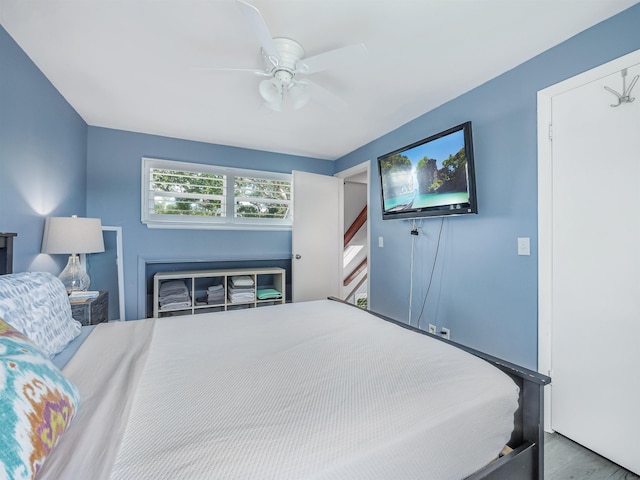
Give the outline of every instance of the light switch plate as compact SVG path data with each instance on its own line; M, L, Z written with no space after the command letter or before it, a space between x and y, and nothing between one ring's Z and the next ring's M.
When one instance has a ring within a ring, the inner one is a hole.
M528 237L520 237L517 239L518 251L518 255L525 256L526 256L530 255L530 238Z

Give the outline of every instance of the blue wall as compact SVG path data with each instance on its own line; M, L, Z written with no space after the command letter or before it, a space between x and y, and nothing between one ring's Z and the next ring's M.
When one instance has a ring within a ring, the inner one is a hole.
M147 157L290 173L293 169L325 174L333 174L334 163L328 161L176 139L89 126L88 139L88 152L87 215L101 218L103 225L122 226L126 319L145 317L146 292L144 263L148 262L171 261L192 261L289 259L291 254L291 233L287 231L182 230L172 229L149 229L140 221L141 185L141 157Z
M13 40L4 28L0 27L0 231L18 232L18 236L14 241L14 271L38 270L59 273L66 263L66 256L49 256L40 254L44 220L45 216L69 216L73 214L84 216L86 207L86 145L87 125Z
M423 329L429 323L450 328L454 340L534 369L537 362L537 91L596 66L640 48L640 5L637 5L453 100L340 159L336 162L336 172L370 159L373 167L371 192L371 308L405 322L409 319L409 300L411 240L409 222L401 220L382 221L379 183L376 159L381 155L468 120L472 120L479 209L478 216L445 218L439 252L432 284L420 323ZM415 241L415 254L412 325L416 326L427 288L435 255L441 219L424 219L421 233ZM517 237L531 237L531 256L517 256ZM377 247L379 236L384 237L384 248Z
M420 325L431 323L451 328L453 339L533 368L537 355L537 213L536 91L576 74L640 48L640 5L635 6L491 81L455 99L350 154L335 163L86 126L82 120L1 27L0 32L0 230L17 232L15 270L43 270L59 272L65 259L39 255L44 216L77 214L102 217L104 225L123 226L126 303L126 318L140 317L145 287L140 284L141 264L148 260L195 260L257 257L272 258L290 255L290 234L279 232L149 230L140 223L140 158L144 156L281 171L300 170L330 174L370 159L374 167L372 191L371 307L400 320L408 320L411 239L408 221L382 221L375 161L378 156L469 119L473 122L479 201L479 216L446 218L432 286ZM423 220L420 235L416 240L412 324L416 322L429 279L440 226L440 219ZM532 256L516 256L516 237L531 237ZM384 237L384 248L376 247L379 236Z

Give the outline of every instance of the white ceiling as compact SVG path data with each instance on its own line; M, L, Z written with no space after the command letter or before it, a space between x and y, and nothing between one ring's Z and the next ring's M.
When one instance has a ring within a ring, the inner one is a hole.
M273 37L291 37L303 45L308 56L352 44L365 43L369 55L357 64L308 76L347 102L349 108L338 112L314 101L299 110L276 113L264 107L257 87L262 78L246 72L201 71L194 68L203 66L261 68L260 43L234 0L0 0L0 23L89 125L334 160L527 60L583 30L635 4L638 0L247 0L259 9Z

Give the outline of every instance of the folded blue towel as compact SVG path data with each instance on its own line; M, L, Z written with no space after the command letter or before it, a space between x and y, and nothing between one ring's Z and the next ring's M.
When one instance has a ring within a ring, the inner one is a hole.
M269 288L265 288L267 289L258 289L256 293L256 295L259 300L274 299L281 298L283 294L279 291L275 289Z

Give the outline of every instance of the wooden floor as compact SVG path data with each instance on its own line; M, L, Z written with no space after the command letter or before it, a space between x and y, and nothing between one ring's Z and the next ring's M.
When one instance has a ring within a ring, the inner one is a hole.
M598 480L602 479L613 480L640 480L640 476L634 474L570 440L556 433L551 434L545 433L545 480Z

